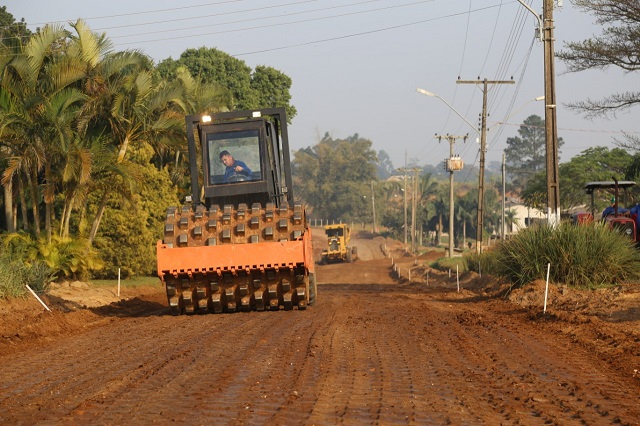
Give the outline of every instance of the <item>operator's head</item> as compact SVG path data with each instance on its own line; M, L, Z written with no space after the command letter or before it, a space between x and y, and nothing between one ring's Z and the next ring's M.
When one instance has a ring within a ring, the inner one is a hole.
M219 155L220 160L222 161L224 165L228 167L233 165L234 164L234 160L232 156L227 150L223 150Z

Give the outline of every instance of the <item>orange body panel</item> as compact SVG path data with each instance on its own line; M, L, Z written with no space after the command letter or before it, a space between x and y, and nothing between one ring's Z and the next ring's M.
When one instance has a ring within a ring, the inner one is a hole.
M314 273L314 267L311 232L308 227L301 240L293 241L279 241L250 244L230 244L211 246L185 247L171 248L159 241L157 243L157 272L160 279L166 274L176 275L180 274L201 273L230 270L250 270L287 267L304 265L310 273Z
M577 224L587 224L593 222L593 215L590 213L576 213L574 216L574 223Z

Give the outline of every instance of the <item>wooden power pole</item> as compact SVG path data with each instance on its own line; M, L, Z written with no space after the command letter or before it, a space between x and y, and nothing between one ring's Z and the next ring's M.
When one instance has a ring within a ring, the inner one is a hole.
M454 149L453 149L456 139L463 139L464 143L468 137L468 134L463 136L445 135L436 135L434 136L440 141L444 138L449 141L450 147L450 157L445 162L446 169L450 174L450 184L449 217L449 258L453 257L454 243L454 171L462 170L463 164L462 160L458 157L454 157Z
M404 214L404 251L407 252L407 233L408 229L407 216L407 171L410 170L406 166L397 170L403 173L404 187L403 192ZM406 164L406 159L405 162Z
M412 246L412 252L416 253L417 249L416 242L416 238L417 234L416 229L416 212L417 208L418 188L418 174L421 169L416 167L410 169L414 172L412 192L413 196L412 201L412 223L411 227L412 231L412 236L411 240Z
M558 143L557 130L555 84L554 45L554 29L553 6L554 0L544 0L543 7L542 31L544 47L544 63L545 105L546 164L548 215L547 213L548 223L553 226L559 224L560 220L559 170Z
M506 80L490 81L485 78L484 80L456 80L458 84L483 84L483 100L481 124L481 136L479 182L478 195L477 227L476 234L476 252L481 254L482 250L483 218L484 196L484 177L485 161L486 145L487 123L487 100L488 84L514 84L515 80Z
M405 239L405 251L407 251L407 231L408 227L407 218L407 198L408 194L407 181L407 172L414 172L413 183L411 190L411 211L412 209L411 218L411 251L416 252L416 232L415 228L416 222L417 198L418 190L417 191L418 179L418 173L421 169L417 167L409 168L406 167L397 169L397 170L404 173L404 205L405 211L404 215Z

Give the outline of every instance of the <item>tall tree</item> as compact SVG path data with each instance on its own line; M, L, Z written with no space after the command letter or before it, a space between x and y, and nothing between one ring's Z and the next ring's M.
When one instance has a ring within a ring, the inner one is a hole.
M251 78L250 86L257 98L255 106L258 108L285 107L288 122L291 123L291 119L296 115L296 108L290 104L291 96L290 91L292 84L292 79L288 76L275 68L259 65L253 71Z
M170 58L163 60L158 64L157 69L162 77L169 80L175 78L177 70L180 66L185 66L194 77L206 83L216 83L228 89L233 96L233 109L250 109L255 107L257 100L251 87L251 69L245 62L215 48L202 47L198 49L186 49L177 61Z
M461 196L457 198L455 202L456 214L459 218L458 226L456 228L456 235L462 233L464 238L473 236L475 238L477 226L478 187L473 187Z
M67 34L61 26L48 26L30 38L27 44L5 64L0 87L1 95L10 109L6 109L3 122L15 136L14 152L27 152L31 157L12 156L2 178L3 185L11 185L15 174L22 170L30 183L32 202L37 233L39 229L37 206L39 202L39 173L44 171L43 196L46 208L45 221L47 240L51 242L51 231L52 205L55 194L54 182L55 176L53 164L58 159L57 146L61 140L67 139L72 131L70 125L77 111L77 103L82 100L82 95L68 85L74 78L72 72L57 60L57 54L64 44L64 40Z
M518 187L522 187L526 186L526 182L537 172L544 169L546 164L545 149L545 124L544 119L536 115L531 115L521 124L518 130L519 136L511 137L506 140L507 148L505 148L507 171L514 184ZM563 143L562 138L558 138L558 146L561 147Z
M287 112L287 117L290 122L296 114L296 108L290 104L290 89L292 82L290 78L283 73L273 68L264 66L257 66L254 71L245 62L215 48L202 47L198 49L186 49L177 60L168 58L160 62L156 68L160 76L168 80L174 80L178 74L178 69L182 66L186 67L194 78L208 84L215 83L229 90L233 99L229 109L253 109L266 107L283 106Z
M387 179L394 174L395 169L388 153L384 150L380 150L378 153L378 159L377 174L379 179Z
M439 185L434 176L430 173L420 174L418 185L418 206L420 207L418 211L416 228L423 231L429 231L429 220L430 214L436 214L436 209L435 205L439 187Z
M590 206L590 198L583 188L588 181L609 181L614 177L620 179L624 178L626 172L632 164L634 158L623 149L619 148L609 149L605 147L592 147L573 157L569 162L562 163L559 167L560 185L564 189L560 195L561 208L565 210L580 206ZM528 205L535 208L541 208L546 205L546 178L544 173L537 173L529 182L523 193L523 197ZM602 193L595 200L597 210L608 204L608 194Z
M640 70L640 3L636 0L571 0L577 7L596 16L596 23L603 26L602 33L582 41L570 42L565 43L565 50L558 51L557 56L565 62L569 72L576 72L593 69L599 69L604 70L612 66L627 72L634 72ZM640 90L630 90L622 93L617 93L603 99L597 100L588 99L569 105L573 108L591 117L618 113L640 103Z
M17 53L21 45L25 45L32 33L27 27L24 18L20 19L20 21L16 21L13 15L7 11L7 7L3 5L0 9L0 44L8 47L10 52Z
M371 212L365 197L370 193L370 182L375 179L375 172L377 159L370 140L361 138L356 134L345 139L334 139L327 133L318 144L295 152L292 166L297 192L302 199L312 206L316 217L332 220L340 220L347 221L364 219L364 212Z

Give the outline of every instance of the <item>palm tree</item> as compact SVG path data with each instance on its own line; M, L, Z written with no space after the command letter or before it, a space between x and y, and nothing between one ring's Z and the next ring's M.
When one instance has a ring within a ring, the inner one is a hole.
M62 144L61 149L64 166L61 173L59 185L64 197L64 202L60 222L59 235L64 238L69 237L70 231L70 221L72 210L79 204L83 206L82 202L78 203L77 200L86 198L86 192L92 173L95 173L95 161L99 154L97 151L102 149L101 141L90 138L82 139L77 137Z
M14 223L12 203L17 189L23 214L23 226L27 226L26 208L30 204L33 211L35 236L40 234L40 203L44 199L47 240L51 241L52 222L54 218L53 202L59 192L64 196L60 211L59 236L69 236L72 211L77 209L92 191L101 191L101 201L88 238L90 245L97 232L106 200L106 191L117 189L124 196L130 193L137 176L127 174L131 171L126 158L131 147L153 146L159 168L163 166L163 157L175 150L178 159L185 146L184 113L225 110L232 101L229 92L214 84L202 84L191 77L186 70L179 71L177 79L170 83L154 81L150 59L137 51L111 53L111 44L104 34L94 34L82 20L72 23L73 32L67 32L60 26L47 26L31 37L18 52L0 56L0 153L4 159L2 180L5 196L7 223ZM111 166L101 163L106 159L112 162ZM7 49L0 45L1 54Z
M435 245L438 246L441 240L443 227L443 215L445 218L448 213L448 206L446 205L442 196L440 196L433 202L434 208L434 212L437 217L436 232L436 236Z
M7 62L3 68L0 98L3 98L4 113L2 127L7 129L14 136L9 165L3 175L3 185L8 185L13 179L16 173L22 173L29 183L36 235L40 232L38 206L39 202L38 175L44 169L44 198L46 209L46 224L47 240L51 241L51 221L53 197L55 193L53 186L54 173L52 163L55 159L56 144L69 136L69 126L77 101L82 98L79 94L66 86L70 77L64 68L59 68L56 56L67 34L61 26L47 25L38 33L30 37L28 43Z
M169 170L174 183L181 186L187 183L189 172L185 161L187 148L185 130L183 126L185 114L211 113L229 110L233 103L232 93L227 89L216 83L207 83L193 77L185 66L179 66L176 71L176 79L171 83L164 81L158 83L162 86L170 85L181 92L181 100L172 99L173 107L168 113L173 113L173 117L167 114L167 119L176 120L176 126L172 126L175 132L154 132L148 136L147 140L152 146L155 153L154 160L157 168L162 169L166 163L171 162L173 167ZM162 91L170 91L170 89L163 89Z
M513 226L517 221L517 212L514 210L509 209L505 210L505 224L507 231L505 232L509 233L513 233Z
M473 209L471 210L467 209L470 207L460 201L455 204L456 212L456 218L459 225L457 231L458 238L456 238L456 241L459 241L459 236L461 232L462 235L462 247L466 246L466 230L467 232L466 224L471 222L473 218Z
M424 208L424 215L420 216L424 218L423 221L428 222L429 214L428 216L429 204L434 197L437 193L438 189L438 182L433 179L433 176L430 172L421 176L419 181L418 194L419 205ZM423 225L422 223L418 225L418 229L422 229Z
M180 86L165 84L154 84L151 72L146 70L138 70L125 76L118 82L117 91L113 87L114 93L111 99L106 131L113 136L113 141L117 148L117 154L114 167L110 170L120 173L128 169L116 166L124 165L128 151L131 145L140 146L145 145L154 147L156 153L161 151L160 145L172 137L182 141L186 140L184 133L184 108L188 107L184 101L184 92ZM114 189L110 186L106 186L89 236L90 245L94 240L107 202L107 192ZM125 191L130 189L127 183L132 181L128 178L123 178L123 186L119 187Z

